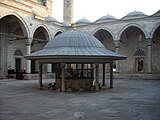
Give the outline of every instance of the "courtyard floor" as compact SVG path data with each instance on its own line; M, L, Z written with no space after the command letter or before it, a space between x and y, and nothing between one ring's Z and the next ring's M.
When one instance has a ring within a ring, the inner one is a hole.
M106 87L99 92L60 92L46 89L42 91L38 89L38 80L24 80L7 79L3 80L0 80L0 120L160 120L160 80L128 80L118 79L114 80L114 89L109 89L109 83L110 82L106 81ZM46 88L48 83L53 81L49 79L43 81Z

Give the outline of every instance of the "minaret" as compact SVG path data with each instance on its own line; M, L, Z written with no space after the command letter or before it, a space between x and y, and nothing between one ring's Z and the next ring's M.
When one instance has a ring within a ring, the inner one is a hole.
M73 0L64 0L64 4L63 13L63 21L67 23L72 24L73 22Z

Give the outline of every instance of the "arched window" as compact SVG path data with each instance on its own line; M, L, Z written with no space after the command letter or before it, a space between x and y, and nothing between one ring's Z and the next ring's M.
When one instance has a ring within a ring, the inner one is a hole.
M134 52L134 56L145 56L145 52L141 49L139 49Z
M16 49L14 53L14 55L19 56L23 56L23 52L19 49Z

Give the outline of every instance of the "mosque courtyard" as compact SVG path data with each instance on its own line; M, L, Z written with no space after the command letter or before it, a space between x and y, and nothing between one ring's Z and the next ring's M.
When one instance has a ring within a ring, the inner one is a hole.
M140 80L114 79L114 88L109 90L109 81L106 81L106 87L98 92L91 91L87 92L61 92L52 90L48 90L47 87L48 83L54 81L50 79L43 80L45 89L42 91L38 89L38 80L21 80L9 79L0 80L0 120L160 120L160 80Z

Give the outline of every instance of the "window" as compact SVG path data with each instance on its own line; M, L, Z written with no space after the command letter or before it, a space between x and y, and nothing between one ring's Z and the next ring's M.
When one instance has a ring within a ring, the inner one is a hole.
M144 59L142 58L136 58L136 72L141 73L145 72L144 71Z
M41 5L46 6L46 4L47 0L38 0L38 1Z
M19 49L16 49L14 53L15 56L23 56L23 52Z
M138 49L134 52L134 56L145 56L145 51L142 50L142 49Z
M16 58L15 60L15 64L16 72L20 72L21 70L21 59L20 58Z

